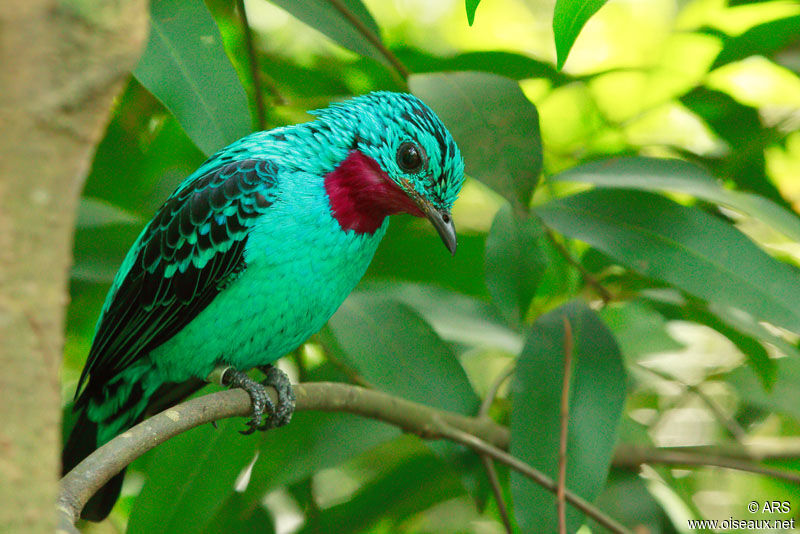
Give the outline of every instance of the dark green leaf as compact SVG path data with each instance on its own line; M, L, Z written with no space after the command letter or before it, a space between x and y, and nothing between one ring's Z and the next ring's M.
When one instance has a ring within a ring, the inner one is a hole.
M238 476L254 457L258 441L252 436L243 436L236 432L243 427L242 419L231 419L220 423L218 430L208 424L175 437L153 451L148 461L147 482L135 502L128 525L128 532L150 534L180 532L200 532L218 506L233 494L235 482Z
M469 25L472 26L474 22L476 10L481 0L465 0L465 4L468 21Z
M709 302L742 310L756 317L800 333L800 288L797 271L766 254L733 226L692 207L686 207L657 195L635 191L597 189L576 195L558 199L538 208L537 212L547 223L565 234L588 243L636 271L672 285Z
M486 245L486 285L495 302L513 325L523 324L529 306L546 267L546 260L537 242L543 233L540 221L533 217L515 214L508 206L504 206L497 214L491 228Z
M575 81L572 77L557 71L551 63L541 61L515 52L492 50L463 52L451 57L444 57L427 53L425 51L410 47L392 48L397 57L414 73L419 73L445 71L480 71L500 75L516 80L531 78L546 78L552 82L554 86L559 86Z
M554 176L550 180L585 182L608 188L626 188L650 191L669 191L685 193L701 199L728 207L761 221L796 241L800 241L800 218L788 210L759 195L726 189L700 167L681 160L632 157L591 162L574 168Z
M150 4L151 20L151 33L146 50L134 72L138 80L169 109L196 145L208 155L251 132L251 121L246 95L222 45L219 31L203 2L184 2L177 0L152 0Z
M451 256L429 223L408 218L401 218L392 222L387 233L367 271L365 279L383 279L415 281L434 284L466 294L476 296L487 296L486 288L479 270L483 260L485 245L485 235L479 235L460 233L458 237L458 248L455 258Z
M376 22L370 13L360 0L307 0L300 2L293 0L270 0L273 4L277 5L308 25L319 31L340 45L358 54L389 64L378 45L380 41L380 32Z
M312 517L299 532L310 533L372 532L375 525L389 523L397 525L409 517L441 502L464 494L464 490L458 479L448 465L432 454L421 444L417 443L416 454L407 458L402 457L397 461L398 452L381 448L382 458L373 458L373 468L388 464L377 477L363 486L346 502L326 509Z
M717 57L711 68L711 70L728 63L746 58L753 55L768 55L784 48L792 43L796 43L800 35L800 15L794 15L754 26L743 33L734 37L727 37L723 49Z
M637 472L621 471L611 469L607 486L597 500L596 505L607 514L628 527L634 532L646 532L650 534L671 534L677 532L663 509L650 493L642 477ZM591 521L592 532L605 532L604 528Z
M556 480L559 451L561 397L565 349L565 318L570 322L573 342L566 472L566 486L591 502L595 499L603 487L612 457L626 393L625 374L619 349L611 334L594 312L578 301L573 301L541 317L532 327L516 368L513 386L513 407L511 417L511 453ZM511 473L511 483L515 512L521 532L556 533L555 496L517 473ZM575 532L583 521L581 514L569 506L567 532Z
M328 322L330 337L325 344L328 350L337 350L337 356L361 373L366 380L380 389L414 401L461 413L473 413L478 401L456 356L449 346L438 337L431 327L406 305L374 294L353 293Z
M572 47L581 30L589 19L605 4L607 0L557 0L554 8L553 25L557 55L557 67L560 71L563 66Z
M461 72L457 73L437 73L413 75L409 80L409 87L439 115L452 134L463 154L467 172L507 198L517 210L526 209L542 168L542 150L538 114L535 107L524 95L517 82L501 76L478 72Z
M273 519L261 503L254 503L248 499L240 492L232 492L218 508L212 519L202 532L206 534L234 533L239 534L271 534L275 532L273 525Z

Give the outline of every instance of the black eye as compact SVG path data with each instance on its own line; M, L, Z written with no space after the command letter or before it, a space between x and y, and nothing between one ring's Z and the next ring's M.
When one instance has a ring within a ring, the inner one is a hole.
M403 142L398 149L396 158L399 166L404 172L413 173L418 172L423 167L423 154L422 149L412 142Z

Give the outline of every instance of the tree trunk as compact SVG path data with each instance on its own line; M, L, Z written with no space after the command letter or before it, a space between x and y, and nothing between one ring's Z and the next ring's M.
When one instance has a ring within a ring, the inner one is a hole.
M138 58L146 35L147 20L146 1L80 0L2 0L0 8L0 210L0 532L53 533L56 527L54 507L60 470L60 389L58 380L75 211L90 158L111 108L112 100Z

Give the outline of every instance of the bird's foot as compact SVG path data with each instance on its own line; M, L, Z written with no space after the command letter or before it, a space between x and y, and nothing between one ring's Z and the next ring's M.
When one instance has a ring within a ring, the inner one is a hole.
M249 395L253 409L253 415L247 423L248 429L240 432L245 435L251 434L257 430L263 431L285 425L291 420L295 405L295 396L290 382L286 374L276 367L271 365L258 368L267 376L263 383L259 383L244 372L235 369L231 367L218 368L210 376L211 380L217 382L226 387L243 389ZM267 392L267 387L272 387L276 390L278 397L277 409ZM269 414L266 419L262 424L265 414Z
M259 383L243 372L230 367L222 372L220 383L224 386L231 388L239 388L244 390L250 396L253 412L251 418L247 423L248 429L240 432L245 435L252 434L260 425L264 415L268 411L273 414L275 409L271 399L270 399L265 386Z
M290 381L287 375L277 367L273 365L261 366L258 369L263 372L266 378L262 383L265 386L271 386L276 390L278 397L278 404L276 408L272 409L270 415L263 424L256 428L260 431L264 431L285 425L289 423L295 410L295 405L296 397Z

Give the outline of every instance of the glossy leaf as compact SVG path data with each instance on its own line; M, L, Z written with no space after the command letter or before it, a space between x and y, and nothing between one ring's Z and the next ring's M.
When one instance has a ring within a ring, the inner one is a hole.
M689 194L697 198L725 206L757 219L796 241L800 241L800 217L779 205L759 195L727 189L701 168L692 164L681 160L632 157L591 162L571 169L549 179L553 181L568 181L585 182L608 188L625 188L652 191L669 191Z
M472 26L474 22L476 10L481 0L465 0L465 4L468 21L469 25Z
M523 323L529 306L546 267L546 259L539 247L538 240L543 234L541 224L537 218L514 214L508 206L504 206L496 215L486 243L486 258L485 265L487 286L495 302L512 324L519 325Z
M557 56L557 67L560 71L563 66L572 47L580 32L588 20L605 4L607 0L556 0L553 18L553 27Z
M323 339L327 337L326 348L336 350L338 357L360 372L365 379L378 388L410 400L461 413L473 413L478 402L464 371L451 348L437 336L431 327L410 308L393 300L366 294L353 293L328 322L329 337L323 333Z
M467 173L481 181L508 199L517 211L526 209L542 168L542 151L538 114L535 107L524 95L517 82L501 76L478 72L415 74L409 78L409 86L414 94L422 99L439 115L454 137L464 157Z
M327 0L269 0L274 4L285 10L303 22L319 31L338 44L358 54L363 55L388 64L387 60L376 43L380 43L380 32L377 24L371 14L360 0L338 0L334 2Z
M798 271L766 254L733 226L692 207L686 207L660 196L636 191L598 189L552 201L535 210L546 223L565 234L588 243L636 271L672 285L709 302L742 310L758 318L800 333L800 287L797 283Z
M203 2L184 2L177 0L154 0L150 2L151 30L146 50L134 72L137 79L170 110L195 144L208 155L246 135L251 131L250 113L245 92L225 52L217 26Z
M561 399L565 349L565 318L570 322L573 342L566 472L566 486L588 500L593 501L602 489L609 469L626 394L626 381L620 351L612 335L593 311L578 301L573 301L541 317L532 327L518 362L514 377L510 453L555 479L558 467ZM511 486L517 522L522 532L555 533L557 525L555 499L553 495L514 471L511 476ZM583 521L582 517L575 509L568 507L566 531L574 533Z

